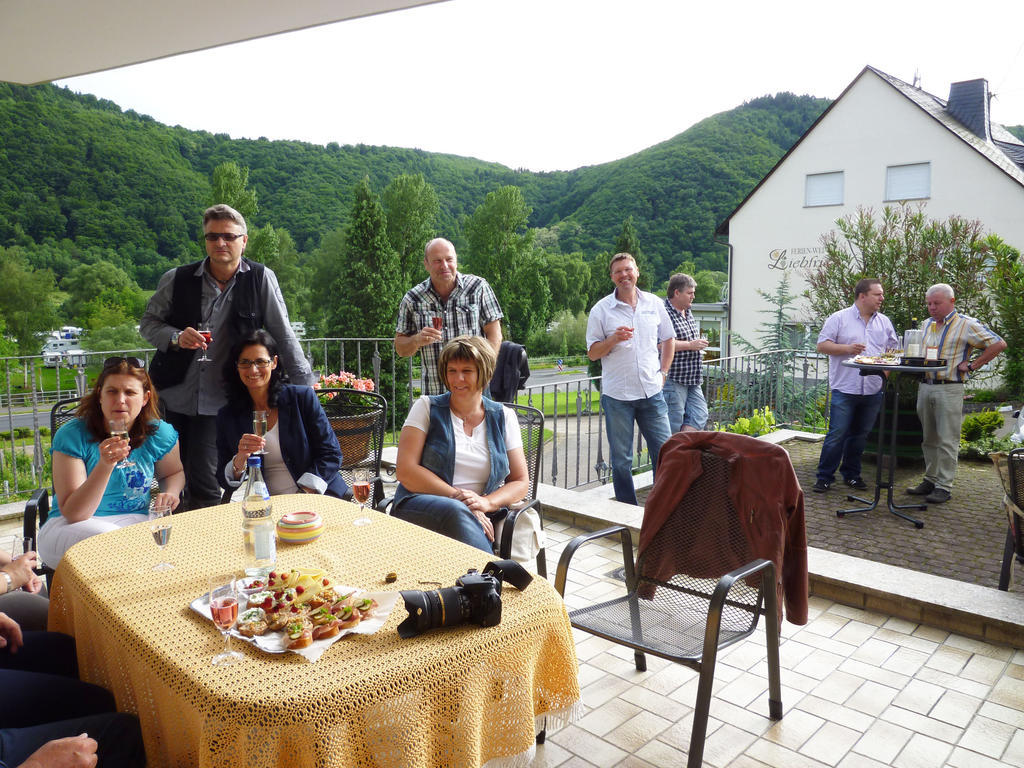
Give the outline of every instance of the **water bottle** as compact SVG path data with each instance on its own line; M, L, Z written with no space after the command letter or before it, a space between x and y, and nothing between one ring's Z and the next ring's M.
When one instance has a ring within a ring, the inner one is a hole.
M245 573L247 577L266 578L276 561L276 548L275 525L271 515L272 507L268 488L263 478L261 468L261 455L250 455L247 460L247 479L242 503L243 511L243 529L245 553Z

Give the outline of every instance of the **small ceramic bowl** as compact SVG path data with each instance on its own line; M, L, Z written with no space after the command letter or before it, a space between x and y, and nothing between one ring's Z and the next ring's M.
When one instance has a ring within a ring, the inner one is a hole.
M305 543L315 540L323 533L324 525L321 517L318 513L310 511L299 511L284 514L277 524L277 534L280 541L288 543Z

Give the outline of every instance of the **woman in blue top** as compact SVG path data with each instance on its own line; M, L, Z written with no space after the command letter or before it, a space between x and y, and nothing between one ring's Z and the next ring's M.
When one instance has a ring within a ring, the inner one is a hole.
M528 491L528 472L517 418L514 412L482 395L495 370L496 355L491 344L482 337L458 336L443 348L438 363L440 379L449 391L442 395L419 398L413 405L403 427L399 441L396 472L400 485L396 494L393 516L425 527L492 553L494 536L492 518L495 512L524 498Z
M107 359L92 391L82 401L75 419L62 426L53 437L52 448L55 499L53 513L38 533L38 547L41 560L52 567L56 567L65 551L74 544L90 536L147 519L150 502L150 485L155 475L163 489L153 500L176 507L184 484L184 476L175 429L158 417L157 397L142 360L134 357L115 357ZM129 440L109 436L109 421L116 417L129 421ZM116 467L130 455L131 466Z

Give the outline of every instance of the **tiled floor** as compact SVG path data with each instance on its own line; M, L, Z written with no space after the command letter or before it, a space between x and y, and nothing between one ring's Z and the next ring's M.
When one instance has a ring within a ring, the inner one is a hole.
M1024 765L1024 651L984 643L941 630L812 598L809 624L799 627L784 623L781 650L784 719L769 721L763 635L734 646L719 657L704 759L707 766L739 768L815 768L819 766L866 768L878 766L982 768ZM583 633L576 634L585 715L573 724L550 734L531 765L571 768L624 766L641 767L685 766L698 675L693 671L648 655L648 672L636 672L631 650ZM578 551L565 593L568 608L624 591L623 583L605 575L621 564L621 555L601 542ZM551 578L563 544L579 531L555 521L547 524Z
M720 768L816 768L827 765L842 768L903 768L1024 766L1024 652L811 597L809 623L801 628L784 622L781 651L784 719L769 721L763 633L728 649L719 659L704 756L705 765ZM580 720L548 735L546 743L538 747L532 766L661 768L685 765L697 684L696 672L648 655L648 672L636 673L631 650L583 633L577 633L577 651L585 715ZM578 552L567 586L566 603L570 608L623 591L623 583L606 575L621 565L621 554L600 541ZM544 524L549 535L548 562L552 580L563 544L579 532L555 520ZM0 523L0 535L20 531L20 519Z

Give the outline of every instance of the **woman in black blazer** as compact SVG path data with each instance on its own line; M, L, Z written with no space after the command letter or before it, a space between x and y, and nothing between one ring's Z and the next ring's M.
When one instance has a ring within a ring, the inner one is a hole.
M224 373L228 402L218 413L217 434L219 481L223 489L232 490L241 483L249 454L263 452L263 474L271 494L307 492L343 497L349 488L338 472L341 461L341 453L337 439L313 389L309 387L287 384L287 375L278 363L277 346L272 336L264 330L258 330L239 340L232 349ZM266 435L261 437L253 432L253 413L257 410L267 411Z

